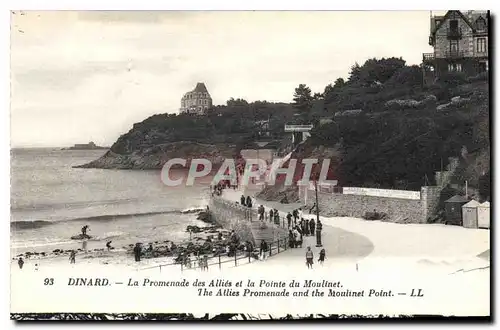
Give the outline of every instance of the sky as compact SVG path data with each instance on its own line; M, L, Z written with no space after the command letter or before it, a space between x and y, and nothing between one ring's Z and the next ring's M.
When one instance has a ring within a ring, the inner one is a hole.
M420 64L423 52L433 52L428 44L430 11L360 11L356 12L324 11L293 12L289 11L262 12L250 11L241 12L103 11L16 11L11 14L11 147L61 147L93 141L99 145L111 145L118 137L131 129L133 124L155 114L178 112L182 95L194 88L197 82L205 83L216 105L225 103L230 97L275 102L291 102L295 87L304 82L315 92L323 92L325 86L340 77L347 78L351 66L357 61L360 65L369 58L402 57L410 64Z

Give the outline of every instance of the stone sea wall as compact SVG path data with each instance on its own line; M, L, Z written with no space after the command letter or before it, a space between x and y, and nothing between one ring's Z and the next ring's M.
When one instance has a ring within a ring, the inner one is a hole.
M440 190L438 187L422 187L420 194L420 199L412 199L388 197L350 194L318 192L319 207L322 216L345 216L363 218L367 212L372 212L385 213L387 216L386 220L399 223L426 223L428 218L432 216L436 208ZM308 191L309 195L314 196L314 191ZM311 198L309 198L309 204L311 204Z
M271 223L265 223L258 220L258 215L256 209L250 209L235 202L229 201L220 197L214 197L216 196L210 198L209 207L211 216L216 222L220 224L226 229L235 231L243 241L248 240L254 244L254 246L258 246L263 239L270 243L286 237L287 231Z
M242 206L234 202L228 201L219 197L213 197L210 199L209 206L211 216L216 222L220 224L226 229L235 231L243 241L249 240L251 242L255 244L251 229L251 222L252 216L255 220L256 214L251 209Z

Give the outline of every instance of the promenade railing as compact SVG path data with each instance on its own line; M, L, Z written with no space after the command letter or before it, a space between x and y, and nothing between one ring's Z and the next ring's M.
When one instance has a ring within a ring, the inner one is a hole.
M233 256L229 256L228 253L220 253L206 259L207 263L205 268L209 268L214 266L218 266L219 270L222 269L222 265L225 264L234 263L234 267L236 267L258 261L262 258L265 258L273 256L283 252L289 249L289 241L288 237L269 243L267 251L260 251L260 249L255 249L251 251L236 251ZM174 262L142 268L139 270L145 270L158 268L161 273L163 267L163 269L170 267L176 267L180 268L181 272L192 270L202 270L205 259L201 258L187 262Z

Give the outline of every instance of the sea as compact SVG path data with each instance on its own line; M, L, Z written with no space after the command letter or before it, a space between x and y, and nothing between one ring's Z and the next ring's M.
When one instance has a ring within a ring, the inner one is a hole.
M118 249L137 242L171 241L178 242L188 239L189 235L186 231L187 225L206 226L197 217L197 213L208 204L210 177L197 180L194 186L167 187L161 180L161 170L120 170L71 168L99 158L106 150L17 149L12 149L11 154L11 256L30 251L48 253L56 249L67 249L82 248L82 244L86 244L85 249L104 248L107 241L112 241L112 246ZM92 239L85 243L71 239L72 236L80 234L83 225L89 225Z

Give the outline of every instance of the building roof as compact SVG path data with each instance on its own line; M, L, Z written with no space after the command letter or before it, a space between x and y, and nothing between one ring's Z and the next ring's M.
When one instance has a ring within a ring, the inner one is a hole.
M452 13L456 13L469 25L472 30L475 30L471 22L470 23L468 19L461 11L457 10L449 10L443 17L441 21L432 32L433 35L435 35L436 31L444 24L446 20Z
M479 207L490 208L490 202L487 201L479 205Z
M470 27L474 31L476 30L475 26L475 22L479 17L483 17L488 25L488 11L469 11L465 13L465 14L458 10L450 10L443 16L435 16L431 21L431 35L435 35L436 31L443 25L448 17L454 12L458 14ZM442 21L436 26L435 23L436 18Z
M472 200L462 206L462 208L475 208L480 205L480 203L474 200Z
M445 203L467 203L469 200L464 196L458 195L454 195L454 196L445 201Z
M192 91L195 92L204 93L208 93L208 91L204 83L200 82L198 82L194 90Z

